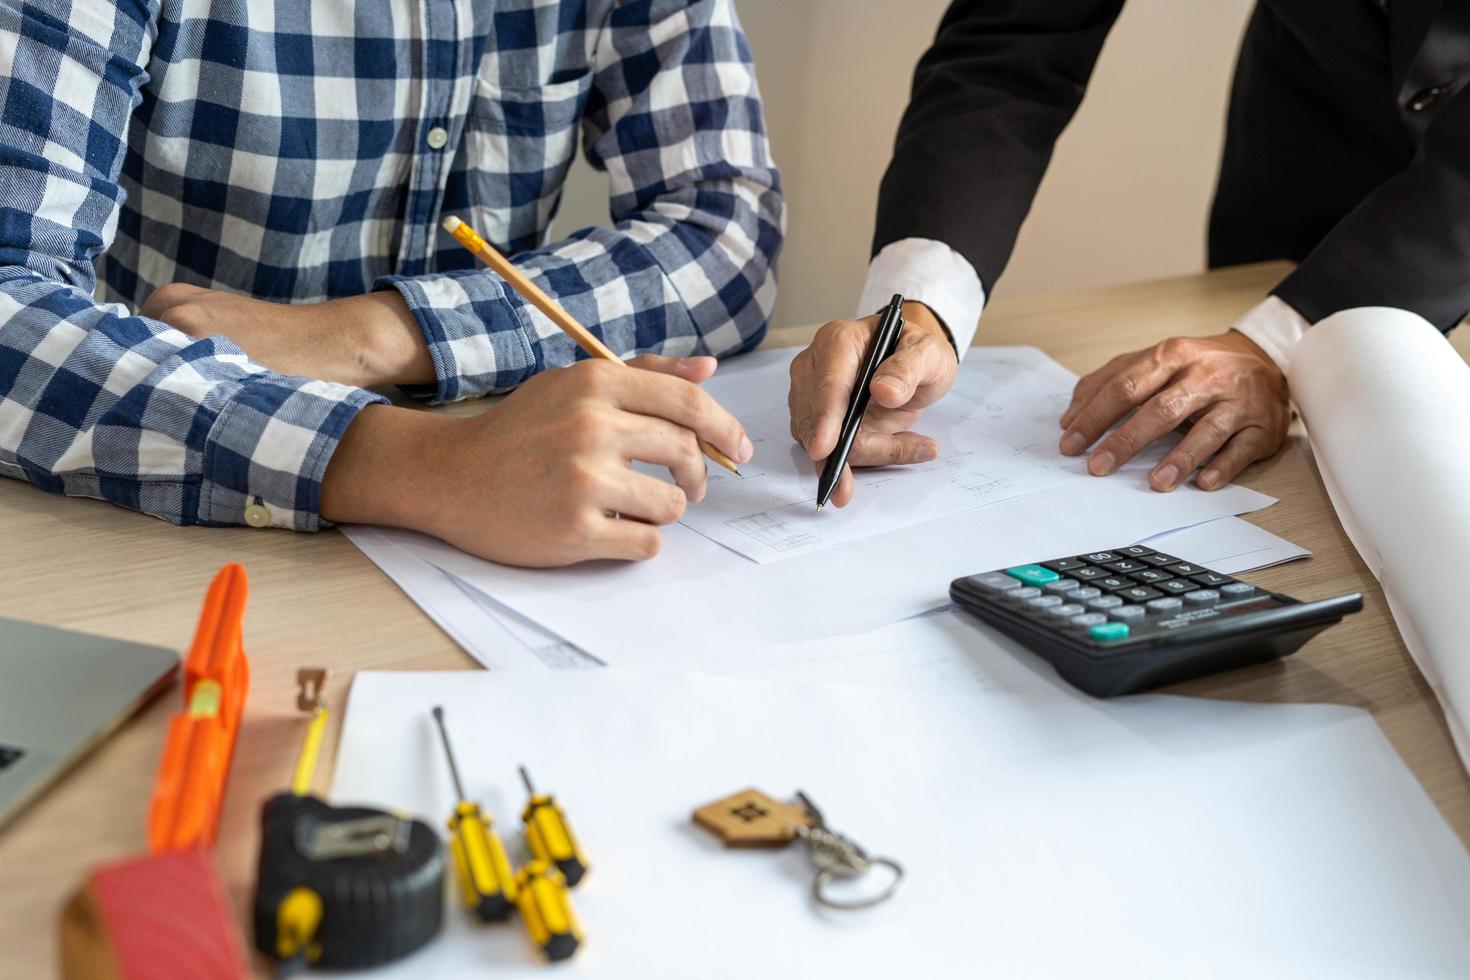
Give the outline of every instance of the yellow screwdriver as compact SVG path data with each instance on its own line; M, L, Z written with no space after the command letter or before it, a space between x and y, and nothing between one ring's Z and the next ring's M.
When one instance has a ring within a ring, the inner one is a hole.
M522 813L528 847L535 858L555 866L561 873L567 887L575 887L589 870L588 863L564 814L551 795L537 793L525 766L520 766L519 771L529 795L528 801Z
M516 874L517 904L526 929L534 944L553 962L567 959L575 953L582 939L581 929L571 906L569 892L563 875L555 866L539 858L534 858Z
M441 736L458 802L448 825L452 833L451 845L465 903L482 921L506 919L517 898L517 887L504 846L493 830L490 817L475 803L467 799L461 782L445 725L443 707L435 706L432 712Z

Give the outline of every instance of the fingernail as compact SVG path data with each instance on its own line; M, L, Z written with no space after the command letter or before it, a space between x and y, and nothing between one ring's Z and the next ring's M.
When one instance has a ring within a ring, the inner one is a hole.
M1088 462L1089 472L1096 476L1105 476L1111 473L1115 466L1115 458L1111 452L1105 450L1101 450L1091 456Z
M882 382L901 394L906 393L906 386L900 379L890 375L885 375L875 376L874 383Z
M1208 469L1202 473L1199 479L1199 484L1206 489L1213 489L1220 482L1221 476L1220 472L1216 469Z
M1169 464L1161 467L1153 473L1153 483L1156 489L1163 490L1172 490L1178 479L1178 470L1176 466Z
M738 457L736 462L748 462L753 456L753 445L748 435L742 437L742 441Z
M1080 433L1074 432L1069 432L1065 434L1060 443L1060 451L1065 455L1074 455L1080 452L1086 445L1084 437Z
M924 462L931 461L939 455L938 447L934 445L929 445L920 449L917 457L919 462Z

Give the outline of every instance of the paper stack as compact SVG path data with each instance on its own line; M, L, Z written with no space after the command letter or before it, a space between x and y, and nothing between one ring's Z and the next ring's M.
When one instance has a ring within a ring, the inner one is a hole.
M646 564L590 563L564 569L513 569L477 559L424 535L385 529L349 528L352 538L471 653L492 667L536 661L722 667L770 645L861 633L946 605L949 581L978 571L1135 542L1265 507L1274 499L1239 486L1207 494L1188 484L1167 495L1149 490L1145 476L1168 446L1157 446L1106 480L1087 476L1084 463L1056 454L1057 420L1076 378L1034 348L975 348L965 358L954 392L927 413L919 429L939 439L942 456L931 464L860 472L858 500L849 508L815 512L812 467L787 433L784 398L790 351L759 352L730 362L706 387L747 425L757 451L740 478L712 470L708 497L665 532L663 552ZM1280 554L1292 546L1238 523L1215 526L1204 554L1183 549L1180 556L1213 565L1236 550Z

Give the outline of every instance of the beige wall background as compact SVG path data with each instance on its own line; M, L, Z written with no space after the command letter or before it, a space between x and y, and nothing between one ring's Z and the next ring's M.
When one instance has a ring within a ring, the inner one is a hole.
M1015 295L1192 272L1203 268L1205 221L1216 174L1230 74L1252 0L1130 0L1106 43L1082 107L1061 140L1002 282L985 284L991 295ZM907 97L914 64L930 42L948 0L735 0L755 54L775 158L782 171L790 214L775 326L808 323L852 315L866 273L876 192ZM580 161L570 177L556 229L563 231L607 221L606 181Z

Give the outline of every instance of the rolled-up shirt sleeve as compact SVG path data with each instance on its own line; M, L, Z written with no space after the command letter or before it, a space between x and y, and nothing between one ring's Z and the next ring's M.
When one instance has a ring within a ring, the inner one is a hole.
M195 339L120 306L94 301L94 262L113 239L122 195L118 183L128 123L144 83L158 6L150 3L49 0L24 4L0 3L0 473L57 493L99 498L180 524L259 524L310 530L320 526L319 491L326 467L343 432L362 406L385 399L358 388L276 374L249 360L242 350L221 337Z
M772 163L750 51L730 0L652 0L616 6L600 33L583 125L586 155L593 166L608 173L612 226L580 229L565 240L510 256L517 267L618 354L729 355L753 348L764 335L775 300L775 266L784 231L785 211L778 172ZM469 269L417 277L385 276L377 286L398 289L418 321L436 367L437 385L410 392L439 402L509 390L542 369L569 364L583 354L548 318L486 269Z

